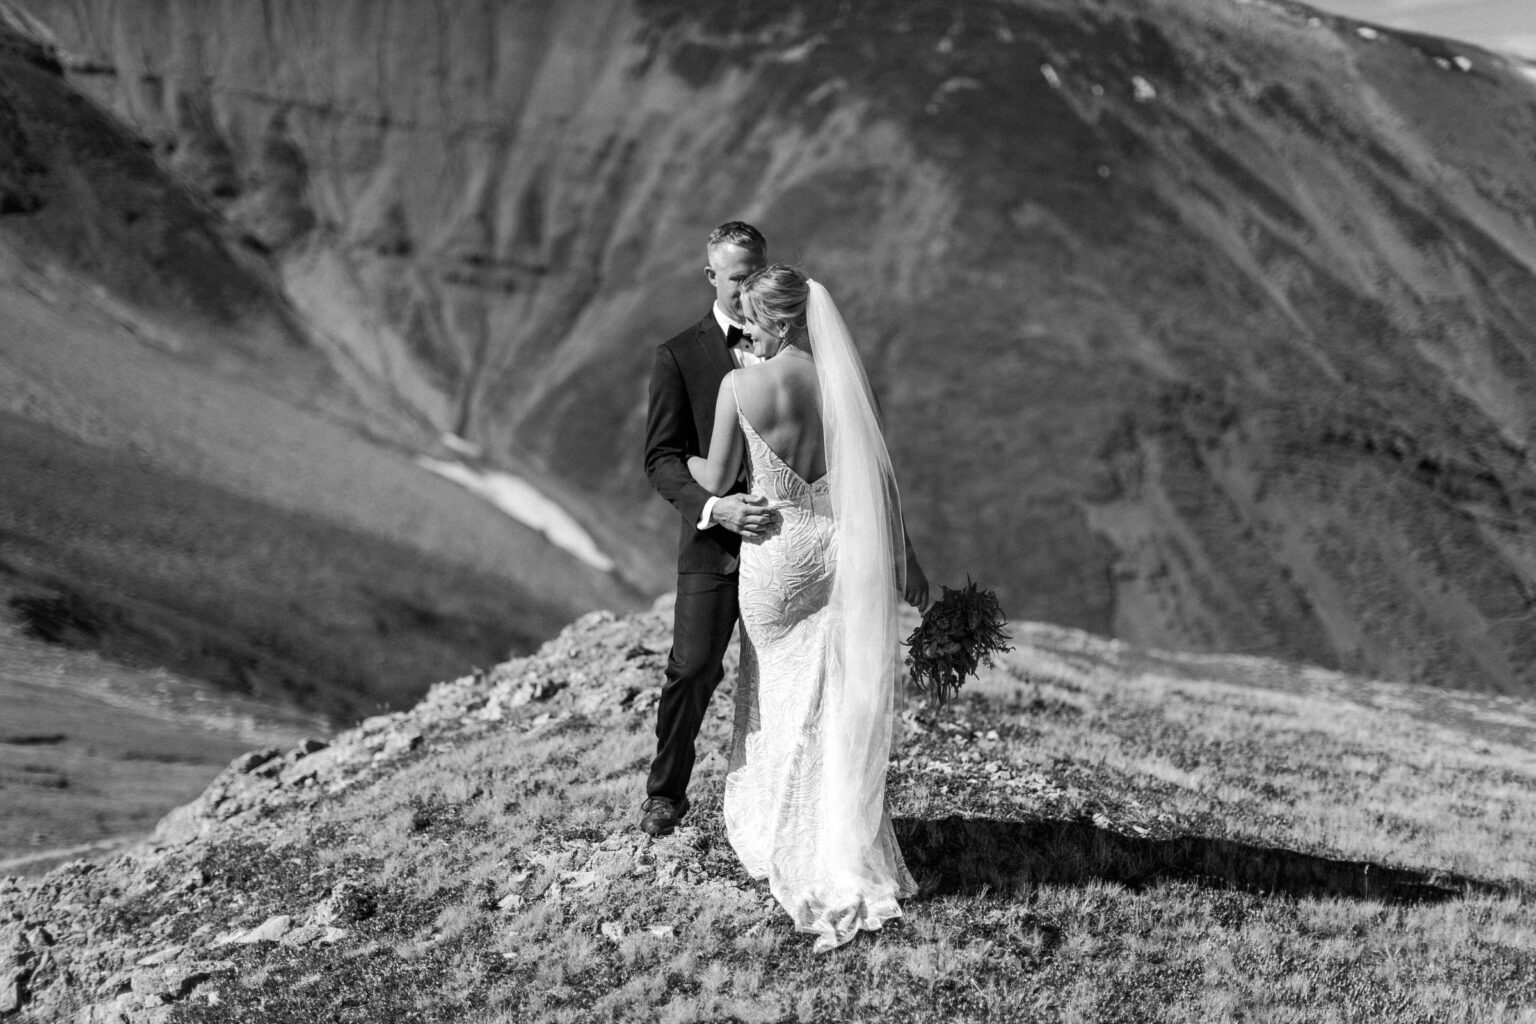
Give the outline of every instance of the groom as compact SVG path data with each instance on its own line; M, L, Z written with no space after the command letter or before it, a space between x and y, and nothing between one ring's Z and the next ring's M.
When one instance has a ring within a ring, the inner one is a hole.
M737 568L741 537L764 535L776 518L763 499L742 494L741 480L725 496L715 497L694 481L687 467L688 456L702 455L711 436L718 389L728 371L758 361L744 347L739 291L743 280L766 265L766 240L754 226L733 220L715 229L707 239L705 276L714 290L714 305L700 321L658 347L652 372L645 444L645 468L648 481L681 515L673 642L658 707L657 751L647 782L647 798L642 806L641 830L654 837L669 834L688 810L686 791L695 759L694 744L710 697L723 676L722 660L738 616Z

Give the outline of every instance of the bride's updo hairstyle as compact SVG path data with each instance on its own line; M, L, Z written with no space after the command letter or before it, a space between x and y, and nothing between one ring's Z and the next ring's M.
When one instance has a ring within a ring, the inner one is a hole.
M806 328L806 311L809 294L809 278L799 270L786 264L774 264L755 272L744 280L741 286L740 299L744 316L750 321L777 331L783 324L795 330Z

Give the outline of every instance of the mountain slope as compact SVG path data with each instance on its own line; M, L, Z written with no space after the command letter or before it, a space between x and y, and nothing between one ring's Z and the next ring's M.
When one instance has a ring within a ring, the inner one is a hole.
M718 818L734 668L705 728L689 819L673 838L653 842L634 830L667 631L665 609L627 619L589 615L533 656L434 688L416 709L372 719L333 740L239 758L199 800L166 818L153 842L100 867L70 864L41 879L0 883L0 996L18 985L21 1019L222 1021L787 1020L903 1021L1320 1019L1520 1021L1536 1007L1532 917L1536 708L1529 703L1355 678L1259 659L1158 654L1049 626L1016 627L1019 647L943 715L908 712L891 769L891 807L907 859L924 887L897 924L821 957L732 855Z
M269 263L230 234L227 222L148 153L140 140L66 84L49 50L0 27L0 422L0 581L7 624L46 635L50 608L63 607L86 625L66 638L137 668L159 666L214 681L229 689L350 722L381 705L407 704L449 664L465 669L527 651L574 614L596 607L633 607L635 593L619 577L592 570L501 510L428 472L417 455L451 456L419 417L386 408L369 412L290 306ZM0 655L0 673L24 683L31 669Z
M1536 86L1505 58L1430 37L1371 29L1294 4L1151 0L706 7L660 0L458 4L451 19L414 0L236 5L29 1L24 7L52 31L68 80L118 114L266 260L281 291L367 419L455 432L550 483L643 590L667 586L673 518L643 485L637 456L650 347L704 310L700 239L727 216L758 221L780 257L800 261L837 294L883 395L912 533L939 579L981 572L1013 612L1172 647L1264 653L1444 685L1525 694L1536 681L1529 617L1536 580L1530 457L1536 277Z
M231 758L254 747L275 744L289 746L329 726L320 716L295 714L270 698L240 698L207 683L182 677L161 669L133 669L89 651L70 649L29 635L22 629L0 619L0 705L5 708L0 733L0 874L36 874L80 856L103 859L113 851L146 839L168 809L196 798ZM90 627L78 603L52 606L75 614L53 617L60 634ZM0 579L0 608L19 597L35 607L36 596L18 594Z

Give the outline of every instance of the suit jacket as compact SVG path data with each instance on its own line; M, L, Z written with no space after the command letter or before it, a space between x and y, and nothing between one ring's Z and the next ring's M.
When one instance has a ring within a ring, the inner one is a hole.
M734 366L725 338L711 310L702 320L657 347L651 378L645 445L645 470L648 481L680 514L678 573L730 573L737 569L740 536L718 525L701 531L696 525L710 495L688 472L687 457L703 454L713 432L715 406L721 381ZM740 479L727 493L737 493L745 488Z

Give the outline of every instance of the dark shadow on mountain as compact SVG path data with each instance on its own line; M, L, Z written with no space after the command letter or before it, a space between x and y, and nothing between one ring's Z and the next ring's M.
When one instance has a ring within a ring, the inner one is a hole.
M1339 897L1428 904L1470 895L1506 895L1514 891L1505 885L1441 872L1425 872L1362 861L1342 860L1194 834L1161 839L1128 836L1078 820L1013 821L952 817L933 820L902 818L894 822L906 861L916 876L937 893L974 892L981 889L1008 892L1026 884L1079 884L1095 880L1110 881L1137 888L1168 880L1191 881L1210 886L1300 897Z

